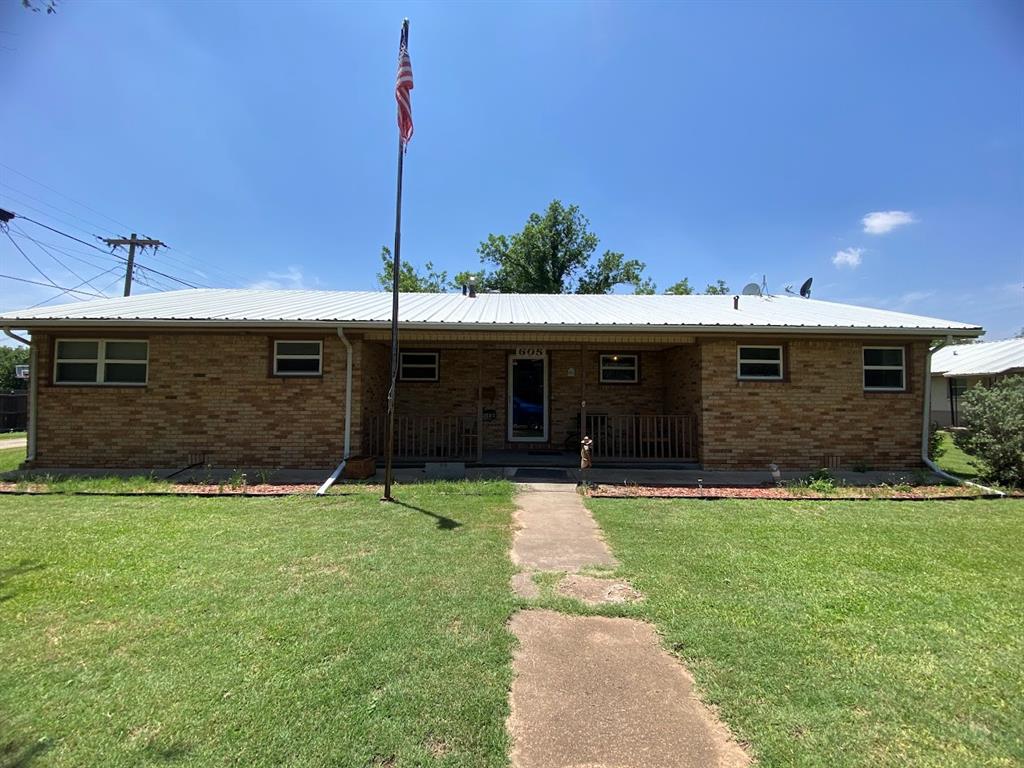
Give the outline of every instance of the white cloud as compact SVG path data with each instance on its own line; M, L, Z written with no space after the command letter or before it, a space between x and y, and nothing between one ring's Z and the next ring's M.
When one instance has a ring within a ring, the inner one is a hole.
M289 266L285 272L268 272L265 279L248 284L245 288L266 290L277 289L292 289L296 290L307 289L319 285L319 279L313 277L312 286L307 283L302 268L295 266Z
M880 212L872 212L865 215L862 220L864 227L863 232L871 234L885 234L900 226L913 223L915 220L911 213L903 211L882 211Z
M847 268L855 269L860 266L864 249L860 248L851 247L837 251L831 262L838 268L849 267Z

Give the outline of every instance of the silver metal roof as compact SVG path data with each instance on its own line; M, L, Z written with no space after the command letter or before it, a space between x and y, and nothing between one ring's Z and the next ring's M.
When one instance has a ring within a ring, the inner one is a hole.
M938 350L933 354L931 369L933 373L940 373L947 377L1000 374L1017 370L1024 371L1024 338L1001 341L974 343L948 346Z
M788 296L740 296L738 309L733 308L733 296L479 294L475 299L458 294L401 293L399 323L406 328L431 328L608 330L619 329L658 331L775 331L781 329L810 333L845 331L934 335L978 336L979 326L891 311ZM0 315L0 325L21 329L78 325L159 326L290 326L345 325L349 327L387 326L391 319L391 293L383 292L280 290L190 289L11 311Z

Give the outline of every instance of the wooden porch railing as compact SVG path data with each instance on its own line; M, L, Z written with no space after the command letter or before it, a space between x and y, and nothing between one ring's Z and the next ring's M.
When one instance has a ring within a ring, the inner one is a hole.
M401 459L471 460L476 458L479 437L477 433L477 418L473 416L406 416L395 414L395 430L394 457ZM370 414L365 419L365 453L374 456L383 456L386 446L386 436L387 414Z
M692 461L697 459L696 430L695 417L688 415L614 415L592 414L587 417L588 433L593 441L593 456L595 460L651 460Z

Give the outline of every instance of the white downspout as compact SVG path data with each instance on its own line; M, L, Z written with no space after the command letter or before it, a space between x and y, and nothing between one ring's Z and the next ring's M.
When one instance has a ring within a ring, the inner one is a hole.
M331 475L320 487L316 492L317 497L325 494L341 475L350 456L351 438L352 385L353 377L353 351L350 341L345 337L343 326L338 326L337 331L338 336L346 348L345 416L343 455L341 462Z
M958 478L944 471L930 458L929 453L931 390L931 359L934 352L951 342L951 337L947 336L946 340L929 349L926 355L924 370L924 401L922 431L922 441L921 456L924 463L933 473L959 484L966 484L980 489L989 494L1001 496L1006 496L1003 492L974 482Z
M12 332L9 327L4 327L3 332L7 336L30 347L29 373L30 377L28 400L28 416L26 461L31 461L35 459L36 449L36 436L37 384L38 380L37 363L37 345L33 345L30 340Z

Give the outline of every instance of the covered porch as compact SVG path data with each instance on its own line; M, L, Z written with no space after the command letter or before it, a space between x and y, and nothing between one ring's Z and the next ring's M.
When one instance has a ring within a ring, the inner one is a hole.
M578 466L581 436L590 436L595 465L635 464L694 466L700 462L700 349L692 337L667 336L659 338L607 335L601 337L531 334L528 338L466 339L467 334L402 335L396 412L394 456L397 463L409 465L441 461L460 461L483 466ZM363 411L361 421L361 448L364 455L383 456L386 443L386 395L390 348L385 338L366 337L362 344Z

